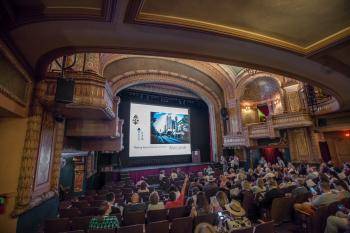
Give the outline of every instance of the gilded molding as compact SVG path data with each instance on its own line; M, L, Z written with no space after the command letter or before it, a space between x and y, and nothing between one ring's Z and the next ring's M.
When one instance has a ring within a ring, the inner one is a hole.
M142 7L145 0L142 0L134 20L138 22L149 23L153 23L184 27L188 28L217 33L224 35L236 37L252 41L259 42L270 45L285 49L302 54L306 55L325 47L335 42L345 38L350 35L350 27L345 28L339 31L308 45L302 45L285 40L270 36L264 34L242 29L237 27L227 26L221 24L217 24L210 22L188 18L145 12L144 13Z
M55 144L50 146L54 147L52 156L51 170L49 175L50 177L50 186L49 190L44 192L37 196L32 197L35 178L38 152L40 144L41 127L42 123L44 110L40 103L35 99L31 107L31 111L27 125L28 125L26 135L21 164L18 188L17 189L16 205L11 215L15 217L31 209L58 194L58 187L60 167L60 159L63 145L64 133L64 123L55 122L55 131L54 140ZM46 123L50 124L52 118Z
M55 129L55 141L53 157L52 165L51 176L50 190L54 192L58 192L59 180L60 170L60 166L61 156L63 145L64 135L65 123L63 122L56 122Z
M17 191L16 204L15 209L12 215L17 215L25 211L29 205L32 197L31 196L33 189L35 175L36 171L35 170L40 140L41 127L43 111L43 108L40 103L36 100L34 100L31 107L30 115L28 119L25 141L21 163L21 166Z
M115 118L113 99L114 99L113 94L108 84L105 79L97 74L90 73L76 72L67 72L66 75L75 80L74 94L73 99L73 103L68 104L64 107L69 108L85 108L98 109L104 112L108 118ZM47 73L46 79L42 80L38 83L36 91L36 95L44 105L53 106L55 102L56 86L57 85L56 81L59 73L55 72Z

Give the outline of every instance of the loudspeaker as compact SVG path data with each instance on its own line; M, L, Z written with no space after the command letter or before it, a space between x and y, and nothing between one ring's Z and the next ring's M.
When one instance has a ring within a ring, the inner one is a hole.
M319 127L323 127L327 126L327 119L325 118L320 118L316 119L318 120L318 125Z
M73 102L74 90L75 81L72 79L65 78L59 77L57 80L57 85L56 90L55 101L59 103L63 103L66 104L71 103Z

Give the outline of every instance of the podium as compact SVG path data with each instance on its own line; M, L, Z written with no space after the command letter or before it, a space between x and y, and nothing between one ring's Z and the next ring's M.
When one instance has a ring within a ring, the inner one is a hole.
M200 163L201 161L200 154L200 150L194 150L196 151L192 151L192 163Z

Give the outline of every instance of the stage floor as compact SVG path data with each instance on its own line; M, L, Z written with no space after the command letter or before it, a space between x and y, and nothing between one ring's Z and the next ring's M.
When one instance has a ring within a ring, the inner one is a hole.
M172 168L191 167L196 166L208 165L212 163L207 162L207 163L202 162L204 163L188 163L172 164L162 165L148 166L144 166L121 168L114 169L111 171L107 171L110 172L125 172L140 171L147 170L160 169L160 170L164 169L165 170L171 168Z
M103 171L106 175L106 181L116 181L120 180L120 174L123 173L128 173L131 179L132 178L135 182L139 181L142 176L159 175L161 170L165 170L166 174L169 175L172 169L177 168L181 168L182 171L186 173L202 171L206 168L207 168L210 163L185 163L181 164L174 164L162 165L152 166L132 167L115 169L111 171Z

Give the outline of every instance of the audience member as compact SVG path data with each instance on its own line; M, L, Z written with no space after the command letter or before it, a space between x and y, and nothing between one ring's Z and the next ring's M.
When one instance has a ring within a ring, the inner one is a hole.
M147 209L148 211L151 210L155 210L164 209L165 207L164 208L164 203L161 201L159 201L159 195L157 191L153 191L150 195L149 198L149 204Z
M269 209L270 208L271 208L272 203L273 199L281 197L285 196L284 195L284 194L278 187L276 180L272 179L268 181L268 190L266 193L264 198L261 202L262 206Z
M198 193L197 194L197 199L196 197L195 207L194 205L191 212L191 216L193 217L210 214L211 213L213 213L213 208L209 202L204 192L200 192Z
M138 193L133 193L131 197L131 202L126 205L124 209L124 212L130 212L145 211L146 209L145 203L140 203L140 197Z
M203 190L207 197L208 198L212 197L210 196L215 196L216 192L218 191L218 187L216 183L216 178L212 176L209 176L207 184L204 185Z
M101 205L98 210L98 216L91 219L89 225L89 229L115 229L119 227L119 223L117 217L115 216L109 216L109 215L111 212L111 205L106 201L104 201Z
M176 193L173 191L172 190L169 194L169 201L166 202L165 208L171 208L182 207L184 204L184 196L189 179L187 175L184 180L184 182L181 191L180 195L177 197L176 198Z

